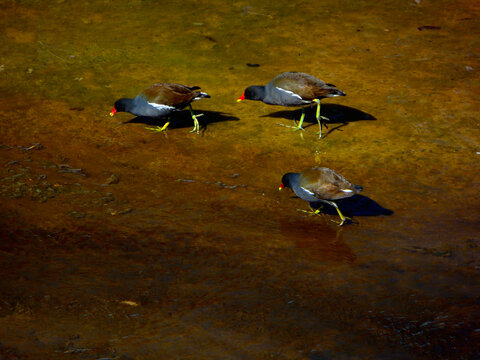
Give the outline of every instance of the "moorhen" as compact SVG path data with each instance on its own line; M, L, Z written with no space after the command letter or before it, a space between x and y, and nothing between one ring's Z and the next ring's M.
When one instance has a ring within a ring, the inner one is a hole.
M175 111L180 110L188 106L195 126L191 132L195 132L199 133L199 124L197 118L203 114L194 115L190 102L204 98L211 98L208 94L196 90L201 88L197 86L191 87L179 84L161 83L155 83L132 99L123 98L116 101L110 115L114 116L116 112L128 112L136 116L151 117L163 117ZM169 120L163 127L150 128L155 131L164 131L170 123Z
M320 115L320 100L327 97L331 97L346 96L346 94L334 86L336 85L329 84L311 75L300 72L284 72L276 77L264 86L251 86L247 87L242 95L236 100L241 101L245 99L258 100L270 105L293 106L297 106L317 104L316 118L319 125L319 136L321 139L322 133L322 128L321 119L329 120ZM294 128L294 130L303 130L302 126L305 116L305 107L303 107L300 121L298 125L294 122L296 126L288 126Z
M343 215L335 202L331 201L353 196L353 195L362 191L362 187L351 183L345 178L333 170L325 167L315 167L300 173L287 173L283 175L279 191L285 187L290 187L298 197L309 202L314 214L319 214L320 209L313 211L313 203L323 202L335 207L341 219L339 226L342 226L347 220L351 222L351 219Z

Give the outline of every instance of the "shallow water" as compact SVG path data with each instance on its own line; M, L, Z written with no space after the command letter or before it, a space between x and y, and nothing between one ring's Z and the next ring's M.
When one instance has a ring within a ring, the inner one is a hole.
M0 354L5 359L106 358L131 359L473 359L478 357L479 329L479 165L480 137L477 95L480 91L479 5L469 1L353 1L333 2L265 1L259 4L242 0L228 5L219 1L135 1L69 2L60 0L48 4L41 1L3 1L1 10L2 36L0 58L0 143L1 251ZM289 124L300 116L300 110L266 105L258 102L234 102L247 85L264 84L281 71L304 71L338 86L348 96L322 101L322 114L332 119L319 142L313 110L307 112L307 132L293 132L276 124ZM175 114L167 133L155 133L144 128L153 124L125 113L107 116L116 98L134 96L153 82L171 82L200 86L213 97L192 104L203 126L200 135L188 133L193 126L187 110ZM288 191L277 192L282 174L316 165L331 167L365 189L361 196L338 203L356 221L339 229L335 212L327 208L325 216L313 217L297 211L309 206Z

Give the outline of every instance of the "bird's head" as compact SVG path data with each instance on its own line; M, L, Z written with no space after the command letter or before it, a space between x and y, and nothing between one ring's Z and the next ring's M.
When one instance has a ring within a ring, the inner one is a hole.
M243 94L237 99L237 102L239 102L246 99L249 100L261 100L264 98L265 92L265 87L263 86L250 86L245 89L245 90Z
M279 186L279 190L281 190L285 188L286 187L291 187L291 183L292 177L299 174L293 173L287 173L285 174L284 174L281 181L281 185Z
M120 112L125 111L126 107L125 105L126 101L124 101L129 99L120 99L116 101L113 108L110 113L110 116L114 116L117 112Z

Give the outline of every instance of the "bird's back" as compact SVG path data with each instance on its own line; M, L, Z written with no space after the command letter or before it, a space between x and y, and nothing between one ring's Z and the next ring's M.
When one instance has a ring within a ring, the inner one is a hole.
M344 177L333 170L325 167L316 167L303 172L300 179L300 186L315 194L318 199L331 200L335 200L352 196L362 190L361 186L355 185L351 183Z
M328 84L321 80L311 75L300 72L285 72L274 78L266 87L285 89L284 90L289 91L299 96L303 100L308 102L317 99L334 96L341 96L345 94L336 88L336 86L332 84Z
M162 83L156 83L147 88L142 94L149 103L159 104L178 108L182 108L188 105L198 94L198 92L192 90L194 89L198 89L198 87L193 87L193 88L178 84Z

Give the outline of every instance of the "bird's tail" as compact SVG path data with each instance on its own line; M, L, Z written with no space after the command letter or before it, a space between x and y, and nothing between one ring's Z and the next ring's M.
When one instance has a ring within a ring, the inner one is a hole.
M194 100L197 100L203 98L210 98L211 96L204 92L195 92L195 96Z
M362 191L363 189L363 187L359 185L354 185L355 191L358 193Z
M327 95L324 96L328 97L332 97L345 96L347 95L342 91L338 89L335 87L327 89L329 90Z
M193 100L198 100L202 98L211 98L209 97L211 96L204 92L196 91L195 94L195 96ZM194 86L192 87L188 87L191 91L198 90L201 88L198 86Z

